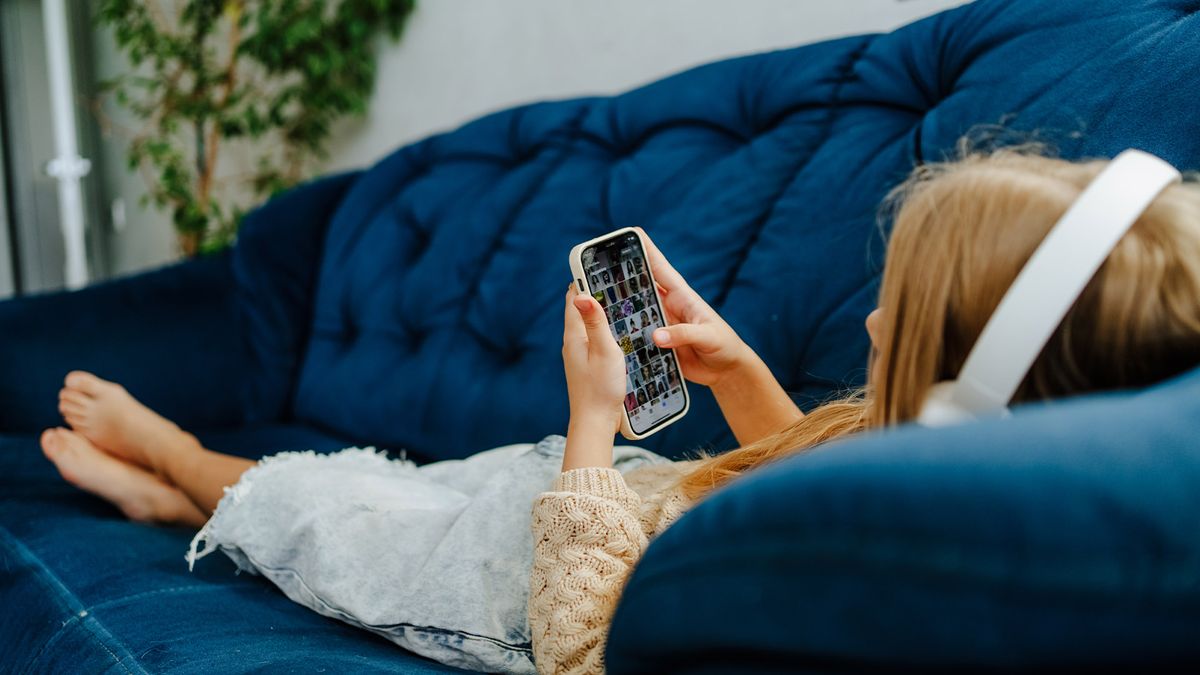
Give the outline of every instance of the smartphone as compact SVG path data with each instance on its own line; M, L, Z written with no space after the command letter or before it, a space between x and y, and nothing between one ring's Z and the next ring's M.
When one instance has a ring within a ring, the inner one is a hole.
M657 347L652 340L653 331L667 324L655 281L648 264L640 233L632 228L623 228L575 246L570 253L569 262L577 287L595 298L607 314L609 327L625 356L627 382L621 433L626 439L637 440L649 436L683 417L689 409L690 400L674 350Z

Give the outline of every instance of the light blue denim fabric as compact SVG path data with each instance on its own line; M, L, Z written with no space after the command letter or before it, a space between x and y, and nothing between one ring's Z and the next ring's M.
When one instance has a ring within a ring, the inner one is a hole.
M549 489L561 469L564 438L552 435L535 444L504 446L468 458L418 467L408 461L391 460L371 449L348 449L328 456L300 451L265 458L226 493L209 523L197 535L188 554L189 565L214 550L222 550L243 570L265 576L294 601L323 614L382 635L402 647L445 664L490 672L533 673L534 669L526 609L532 560L531 507L536 495ZM614 466L622 472L668 460L636 447L617 447Z

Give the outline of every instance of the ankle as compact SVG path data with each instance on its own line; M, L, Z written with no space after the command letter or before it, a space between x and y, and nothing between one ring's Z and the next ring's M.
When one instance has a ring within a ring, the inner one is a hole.
M180 485L181 477L193 473L197 464L202 460L203 454L207 452L194 435L184 432L176 427L177 432L161 440L156 452L149 456L152 471L173 485Z

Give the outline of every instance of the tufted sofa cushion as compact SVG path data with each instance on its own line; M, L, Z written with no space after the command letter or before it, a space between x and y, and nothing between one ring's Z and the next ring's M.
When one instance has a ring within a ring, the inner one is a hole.
M456 131L401 149L358 178L328 226L308 344L293 404L295 417L333 430L409 449L427 458L459 457L496 445L563 430L568 412L558 353L567 250L575 243L619 226L642 225L691 282L759 352L805 407L862 380L868 349L861 322L873 305L883 247L875 215L882 196L918 162L942 157L976 124L1001 122L1018 130L1038 130L1068 156L1110 155L1131 144L1192 165L1200 148L1194 115L1194 69L1182 50L1196 45L1196 0L1053 2L983 0L888 34L856 37L706 65L620 96L538 104L494 114ZM709 394L697 390L691 415L645 444L672 456L699 445L728 447L732 441Z

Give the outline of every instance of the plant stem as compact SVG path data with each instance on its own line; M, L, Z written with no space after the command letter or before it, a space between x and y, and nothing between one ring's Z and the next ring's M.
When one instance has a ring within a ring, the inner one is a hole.
M146 124L141 132L131 133L130 168L142 174L154 204L172 211L183 251L192 256L204 248L229 245L245 210L222 199L231 185L247 182L242 175L222 176L219 155L231 143L263 150L249 179L252 198L257 199L300 182L311 157L319 157L332 120L349 113L362 113L375 67L362 26L373 32L388 27L394 38L413 8L413 0L307 0L279 2L260 0L92 0L100 5L100 21L114 28L118 46L132 59L135 73L115 79L112 86L119 103ZM122 130L97 111L105 129ZM330 57L330 44L344 44L336 59Z
M206 146L206 116L200 115L193 120L193 126L195 149L195 160L198 197L198 208L203 214L206 210L208 191L208 176L210 169L208 162L208 150ZM204 78L198 75L204 72L204 43L208 33L211 29L211 24L201 19L196 19L193 34L192 72L196 75L193 83L191 96L194 101L199 101L206 97Z
M224 111L237 84L237 50L240 43L240 16L242 9L241 2L229 2L227 13L231 23L228 44L228 61L225 71L221 98L215 107L219 116ZM207 204L214 177L220 139L219 124L214 122L208 133L206 169L202 177L201 189L202 209L207 213Z
M208 154L206 148L205 122L203 118L194 120L193 124L195 140L195 163L199 186L200 193L203 195L206 191L206 179L208 171L207 158Z

